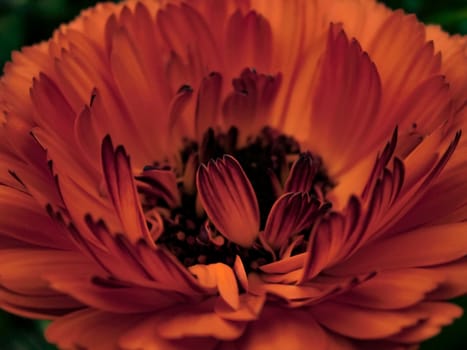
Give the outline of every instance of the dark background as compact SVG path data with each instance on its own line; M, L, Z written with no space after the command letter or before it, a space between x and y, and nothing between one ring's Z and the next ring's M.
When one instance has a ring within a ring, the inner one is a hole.
M59 24L70 20L79 14L80 10L93 5L97 2L93 0L0 0L0 66L10 58L11 51L16 50L22 46L32 44L50 37L52 32ZM419 19L427 23L439 23L449 32L467 34L467 0L446 0L442 1L412 0L386 0L385 3L392 8L403 8L408 12L416 13ZM46 321L31 321L7 314L0 311L0 350L51 350L55 348L44 341L42 333L47 325ZM467 316L465 316L449 327L445 328L442 334L422 345L421 350L467 350ZM457 303L461 305L467 310L467 297L456 299Z

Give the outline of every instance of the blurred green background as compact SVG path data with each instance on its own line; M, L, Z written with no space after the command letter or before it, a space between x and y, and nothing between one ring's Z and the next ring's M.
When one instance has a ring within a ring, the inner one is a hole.
M53 30L62 22L71 20L83 9L97 2L93 0L0 0L0 66L9 59L11 51L18 49L22 46L32 44L50 37ZM386 0L385 3L392 8L403 8L408 12L416 13L421 20L427 23L439 23L449 32L467 34L467 0L426 1L422 0ZM7 314L0 311L0 350L42 350L55 349L45 342L42 333L48 322L31 321ZM467 350L467 315L450 326L446 328L442 334L422 345L421 350ZM454 301L467 309L467 296Z

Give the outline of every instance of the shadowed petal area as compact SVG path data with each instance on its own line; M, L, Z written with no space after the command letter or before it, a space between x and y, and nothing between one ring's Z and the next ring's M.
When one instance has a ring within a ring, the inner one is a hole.
M277 307L268 307L262 313L258 321L251 323L241 340L238 341L238 349L251 350L279 350L288 348L297 350L316 349L327 349L327 337L325 332L316 322L311 314L305 310L294 310Z
M284 192L308 192L312 190L313 181L319 167L316 160L312 158L311 154L306 153L301 155L299 159L292 165L289 175L284 186Z
M128 329L147 317L145 314L123 315L115 314L92 309L84 309L79 311L72 313L52 323L47 329L45 335L47 340L58 345L59 347L67 349L74 348L100 349L107 350L115 350L118 346L118 340Z
M129 158L122 146L117 147L114 151L110 136L106 137L102 144L102 162L108 191L111 198L120 218L122 224L128 237L133 243L141 239L146 239L149 244L154 244L146 225L142 211L141 205L138 199Z
M251 184L238 161L231 156L227 155L215 161L210 161L207 166L202 165L199 169L197 176L197 186L199 193L200 199L209 218L218 230L223 235L230 240L244 247L250 247L259 232L259 209L254 190Z
M280 197L274 204L268 217L265 229L263 233L265 239L275 250L284 245L295 234L299 233L306 228L310 227L313 219L317 214L320 203L303 191L298 193L287 193Z

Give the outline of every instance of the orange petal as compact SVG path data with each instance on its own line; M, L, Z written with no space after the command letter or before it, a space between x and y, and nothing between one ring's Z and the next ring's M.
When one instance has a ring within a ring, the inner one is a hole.
M160 133L158 138L151 137L154 129L153 111L160 111L161 115L165 115L163 111L167 112L167 103L161 100L162 94L153 94L152 82L146 71L145 67L141 64L143 52L137 49L135 45L136 41L131 40L128 30L125 28L119 27L113 34L112 49L110 55L110 67L116 84L116 88L122 97L122 99L128 111L129 118L126 122L129 128L133 129L135 133L134 137L139 141L139 151L147 155L145 159L157 159L161 152L166 147L167 135ZM158 128L167 128L168 119L162 117L158 119Z
M446 263L464 257L467 250L467 235L464 233L467 228L466 222L427 227L399 234L379 240L364 247L344 263L336 266L330 269L330 273L337 274L355 274L380 270L411 267L419 267ZM424 242L429 242L429 247L424 246Z
M235 274L241 285L245 291L248 291L248 278L242 261L240 257L237 255L235 259L234 265L233 267Z
M248 294L242 294L240 297L239 307L236 309L234 309L224 301L222 299L218 299L215 306L215 311L218 315L227 320L236 321L249 321L254 320L258 318L262 310L264 304L266 300L266 296L264 294L259 296Z
M211 299L203 303L191 304L184 304L159 311L151 316L138 327L136 327L122 339L122 343L126 343L132 339L144 335L149 336L154 332L164 339L180 339L194 337L212 337L224 340L230 340L238 338L243 332L245 325L240 322L235 322L226 320L217 315L214 311L213 300Z
M315 349L327 349L326 345L327 341L324 330L317 324L313 317L308 311L296 309L291 309L276 307L266 307L262 313L260 318L255 322L250 323L246 332L238 342L238 349L247 350L280 350L287 349L302 350Z
M420 320L420 316L414 315L406 315L395 312L378 311L371 309L360 308L332 302L323 302L311 308L311 312L319 323L333 331L342 335L358 339L378 339L393 335L399 332L404 328L414 325Z
M129 314L135 313L156 312L156 310L167 308L175 304L186 302L186 298L174 291L162 291L152 288L138 287L100 277L87 277L77 278L78 276L71 275L65 276L63 274L59 276L49 275L48 279L51 280L51 287L73 297L84 304L104 311Z
M219 231L228 239L244 247L251 246L259 231L259 209L255 194L252 186L241 166L236 159L231 156L227 155L221 159L214 161L210 161L207 166L202 165L198 170L197 179L197 186L200 198L204 208L209 218Z
M49 342L57 344L59 347L69 349L79 347L90 349L115 350L117 347L119 337L125 334L134 325L146 317L144 314L127 315L121 315L99 311L93 309L87 308L82 310L71 313L53 322L47 329L45 333L46 338Z
M362 307L377 309L397 309L411 306L423 300L429 292L435 290L442 279L441 274L427 270L417 269L405 269L403 270L393 270L377 273L375 277L356 287L335 299L339 302L343 302Z
M464 277L467 276L467 258L463 258L451 263L440 265L428 268L428 271L433 272L443 277L436 290L429 294L429 299L434 300L450 299L467 294L467 279Z
M438 302L440 303L425 302L405 311L405 312L409 314L411 313L420 315L423 321L412 327L406 328L396 335L392 336L389 340L404 343L419 343L427 339L432 337L440 332L442 327L451 324L455 319L460 317L463 312L462 308L455 304Z
M236 279L232 269L228 266L222 263L214 263L216 264L202 265L195 265L190 267L189 271L196 276L201 286L209 288L216 288L223 299L231 308L238 309L239 305L239 293Z

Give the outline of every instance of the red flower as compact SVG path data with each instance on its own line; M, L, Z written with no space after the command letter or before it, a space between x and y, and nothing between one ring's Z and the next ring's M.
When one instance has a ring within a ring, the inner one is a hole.
M436 334L463 311L446 301L467 292L467 221L466 144L460 136L466 122L467 70L465 37L447 35L435 27L425 27L414 18L369 1L308 0L148 1L99 4L56 32L51 40L13 54L12 63L6 64L0 90L0 136L0 307L25 317L54 319L45 336L62 348L111 349L406 349Z

